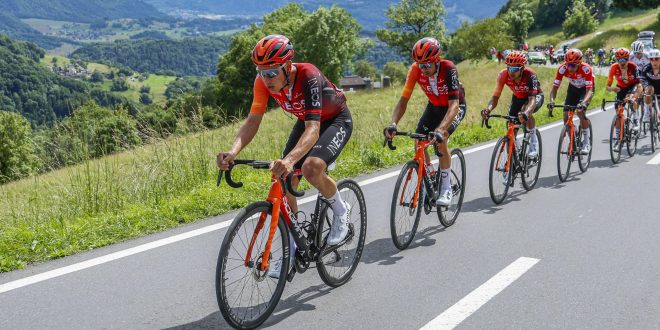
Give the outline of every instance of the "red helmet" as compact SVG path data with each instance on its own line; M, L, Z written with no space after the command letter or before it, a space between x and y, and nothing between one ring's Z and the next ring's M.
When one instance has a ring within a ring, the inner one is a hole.
M521 52L517 51L513 51L508 53L505 59L505 64L508 66L522 66L526 64L527 62L527 58L525 54Z
M440 55L442 50L440 44L436 39L429 37L425 37L416 42L412 50L411 55L412 59L416 62L421 64L428 63L438 62L440 59Z
M573 48L574 49L569 49L566 53L564 59L566 64L580 64L582 61L583 54L582 53L579 49Z
M619 48L616 50L615 57L617 59L628 59L630 55L630 53L628 49L624 48Z
M294 50L290 41L287 37L280 35L270 35L261 39L255 46L252 52L252 62L256 65L264 66L276 64L283 64L290 60L294 55Z

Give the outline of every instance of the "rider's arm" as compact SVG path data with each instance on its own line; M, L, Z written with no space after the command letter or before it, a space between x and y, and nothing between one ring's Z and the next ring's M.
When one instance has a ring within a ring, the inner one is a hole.
M419 75L420 71L416 64L414 62L410 68L408 72L405 84L399 101L395 107L392 115L392 119L391 123L398 124L399 120L402 118L405 113L407 108L407 104L411 96Z
M493 93L493 95L486 108L489 112L493 110L497 107L498 103L500 97L505 83L506 77L507 76L504 76L509 74L504 70L502 70L498 76L496 84L496 87Z
M407 98L403 96L401 96L397 104L394 109L391 120L391 123L396 124L398 124L399 120L402 118L406 111L409 98Z
M295 164L307 154L317 142L319 137L320 131L320 121L311 120L307 120L305 123L305 129L302 135L293 149L286 156L283 160L288 162L291 164Z
M554 100L555 100L558 89L558 87L557 86L553 86L550 92L549 99L550 99L549 102L550 104L554 104Z
M567 69L566 65L562 65L558 68L555 79L553 83L553 86L551 90L550 95L549 105L554 104L554 101L559 87L560 87L563 77L564 73Z
M257 76L255 79L253 89L253 101L247 118L239 130L232 147L230 151L235 157L252 141L258 130L264 114L266 111L269 95L267 88L261 79Z
M606 90L608 91L612 91L614 90L611 86L614 80L614 76L615 72L614 72L618 67L618 63L617 65L616 63L611 66L609 71L608 76L606 83Z
M446 132L458 113L459 109L459 105L460 83L458 77L458 73L456 67L452 65L452 66L448 68L447 73L445 77L445 81L447 85L448 95L448 108L447 113L438 127L440 129Z
M533 112L536 107L536 96L539 92L539 88L540 84L536 75L537 74L531 74L528 80L528 87L529 93L527 105L524 111L529 117Z
M438 127L440 129L445 132L447 132L453 120L454 120L458 113L459 109L459 101L458 99L448 100L448 109L447 113Z

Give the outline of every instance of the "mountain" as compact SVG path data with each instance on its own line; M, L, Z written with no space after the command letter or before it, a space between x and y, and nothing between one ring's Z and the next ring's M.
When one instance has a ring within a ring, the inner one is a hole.
M201 0L144 0L163 12L178 15L197 13L195 14L222 15L261 16L290 2L285 0L273 0L269 1L257 0L227 1ZM308 10L314 10L319 6L327 7L336 4L348 10L355 17L365 30L370 31L383 27L386 20L385 11L389 5L399 2L390 0L383 1L377 0L303 0L299 2ZM488 5L484 5L484 1L480 0L443 0L447 13L445 24L450 32L459 27L462 21L495 16L506 0L495 0L489 1Z
M145 19L155 19L168 17L167 15L159 11L151 5L139 0L25 0L2 0L0 3L0 12L20 19L25 18L35 18L64 21L87 23L92 23L101 20L124 18Z
M36 43L41 47L48 49L56 48L61 45L60 39L55 37L46 36L14 17L1 12L0 13L0 33L4 33L14 39L25 40Z

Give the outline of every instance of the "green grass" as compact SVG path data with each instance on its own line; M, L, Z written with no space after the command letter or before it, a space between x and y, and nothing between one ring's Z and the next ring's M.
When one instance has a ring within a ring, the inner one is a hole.
M269 181L269 172L237 168L235 177L246 183L242 189L231 189L227 185L215 186L216 170L214 163L216 153L229 148L241 123L235 121L220 129L169 139L129 151L0 186L0 272L23 268L28 264L52 259L161 231L240 208L265 197ZM354 134L337 162L337 169L330 174L336 179L355 176L399 164L412 157L412 141L399 140L396 152L382 147L382 128L389 123L393 107L399 99L401 91L399 87L347 94L355 125ZM495 63L459 65L460 77L467 89L468 115L452 139L452 147L463 147L504 135L505 127L503 121L495 121L491 130L480 127L479 110L485 106L494 88L496 75L503 68ZM294 121L279 109L267 113L255 140L239 157L269 160L279 156ZM426 97L416 88L405 116L398 127L403 130L413 130L427 101ZM554 69L538 68L538 72L546 94L554 76ZM510 97L508 88L503 94L497 113L505 113ZM543 110L536 113L539 125L555 120ZM565 82L558 99L563 101ZM488 164L477 164L485 171ZM553 141L556 137L548 136L546 141ZM600 76L598 85L605 86Z

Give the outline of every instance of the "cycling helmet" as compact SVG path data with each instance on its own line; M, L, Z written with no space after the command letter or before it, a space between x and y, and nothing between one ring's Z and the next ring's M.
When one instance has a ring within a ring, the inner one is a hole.
M521 52L517 51L513 51L509 53L508 53L505 59L505 65L510 66L522 66L526 64L527 62L527 58L525 54Z
M429 37L425 37L416 42L412 50L411 55L412 59L416 62L421 64L428 63L438 62L440 59L440 55L442 50L440 44L436 39Z
M569 49L566 53L564 57L565 61L565 63L570 64L580 64L582 61L583 54L582 53L579 49L573 48L574 49Z
M291 59L294 55L294 50L290 41L287 37L280 35L270 35L261 39L255 46L252 52L252 62L256 65L264 66L278 64L280 65L285 63Z
M619 48L616 50L615 57L617 59L627 59L630 57L630 53L628 49L621 47L623 48Z
M660 50L656 49L651 49L650 51L649 49L648 55L647 55L649 59L654 58L660 58Z
M644 45L643 43L639 41L636 41L631 44L632 52L634 53L643 52L644 50Z

